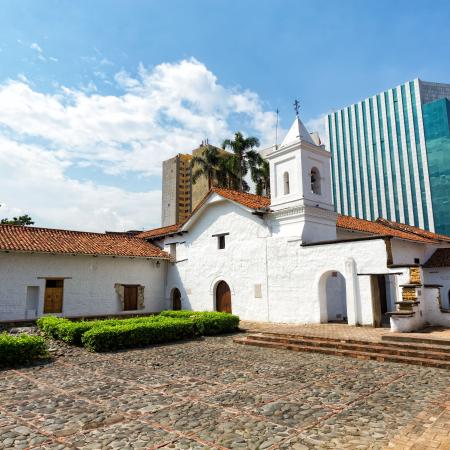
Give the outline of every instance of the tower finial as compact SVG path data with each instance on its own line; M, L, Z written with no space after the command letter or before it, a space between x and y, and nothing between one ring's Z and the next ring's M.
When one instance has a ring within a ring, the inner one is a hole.
M293 104L297 119L298 117L299 119L299 115L300 103L296 98Z

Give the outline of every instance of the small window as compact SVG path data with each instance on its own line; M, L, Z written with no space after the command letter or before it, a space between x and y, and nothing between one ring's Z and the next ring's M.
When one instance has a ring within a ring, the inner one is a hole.
M284 172L283 177L284 195L288 195L290 192L289 174L288 172Z
M310 176L311 182L311 189L312 193L319 195L321 194L321 185L320 174L319 170L315 167L314 166L311 170Z
M218 237L218 249L225 249L225 235L221 235L219 236Z
M414 262L415 264L419 264L420 262L420 258L414 258Z

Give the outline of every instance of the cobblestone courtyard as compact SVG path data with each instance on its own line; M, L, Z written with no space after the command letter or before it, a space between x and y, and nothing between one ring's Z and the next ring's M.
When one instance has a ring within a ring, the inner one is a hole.
M314 354L265 349L233 344L231 336L201 340L108 354L93 354L80 349L73 349L50 364L0 372L0 448L66 449L73 448L96 449L135 449L154 448L177 449L238 448L243 449L374 448L450 448L444 443L450 429L449 401L450 371Z

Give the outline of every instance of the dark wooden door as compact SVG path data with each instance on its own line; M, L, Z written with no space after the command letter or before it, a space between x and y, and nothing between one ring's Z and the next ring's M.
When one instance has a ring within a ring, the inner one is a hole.
M125 285L124 288L124 310L137 310L137 303L138 291L137 286L129 285Z
M181 294L179 290L180 289L175 288L173 291L173 310L181 310Z
M232 313L231 298L231 292L229 287L227 283L223 281L220 281L216 289L216 310L222 312Z
M44 313L62 313L63 295L63 280L46 280L45 296L44 301Z
M387 305L386 284L386 279L384 275L379 275L377 276L378 280L378 283L380 299L380 303L382 318L382 320L384 315L387 311Z

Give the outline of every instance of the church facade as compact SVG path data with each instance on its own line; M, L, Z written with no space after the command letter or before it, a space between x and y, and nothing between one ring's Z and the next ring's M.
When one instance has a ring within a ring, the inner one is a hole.
M234 312L244 320L291 323L323 323L337 321L355 325L381 326L388 323L394 331L412 331L428 324L450 326L450 238L413 227L381 219L373 222L336 214L333 206L329 151L314 142L297 116L282 144L267 154L271 178L271 198L216 188L212 189L185 222L141 233L133 237L115 236L113 251L108 240L95 256L86 251L82 256L75 247L71 251L79 266L69 265L66 254L34 248L33 255L18 244L12 249L4 227L0 229L0 308L7 301L21 305L11 317L25 310L23 279L36 279L41 258L53 258L54 266L38 278L49 280L63 274L68 284L84 286L83 301L77 301L76 290L65 296L59 314L68 315L113 314L156 311L167 308ZM37 297L36 315L46 313L47 292L43 283ZM89 269L92 257L96 257L96 268ZM33 233L32 229L23 229L22 233ZM95 270L103 274L100 280L95 274ZM125 248L134 249L121 254Z

